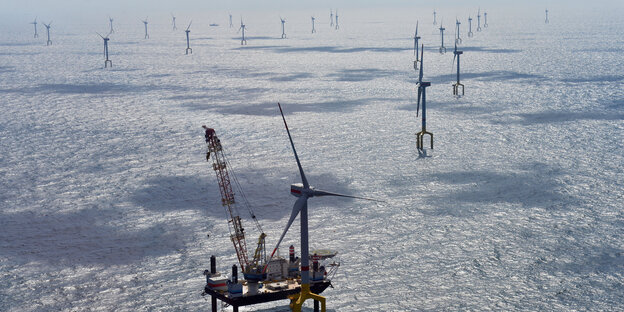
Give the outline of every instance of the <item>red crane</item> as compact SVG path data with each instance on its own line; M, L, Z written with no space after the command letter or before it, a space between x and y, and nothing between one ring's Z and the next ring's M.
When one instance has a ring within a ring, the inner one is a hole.
M228 226L230 233L230 237L235 249L241 269L246 279L251 280L257 279L258 280L262 279L262 270L266 259L265 242L266 235L263 231L242 190L234 172L232 172L233 181L230 176L228 169L229 163L223 151L221 143L215 133L214 129L203 126L206 131L206 139L207 149L206 160L209 161L212 154L212 166L216 174L223 205L228 215ZM235 183L240 192L244 206L246 206L260 233L257 246L251 262L249 260L245 237L245 233L237 207L231 181Z

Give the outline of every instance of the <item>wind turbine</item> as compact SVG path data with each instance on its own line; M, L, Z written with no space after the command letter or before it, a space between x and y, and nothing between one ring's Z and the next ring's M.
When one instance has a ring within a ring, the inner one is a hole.
M478 19L477 32L480 32L482 30L481 27L480 19L481 15L480 13L480 9L479 7L477 18Z
M441 45L439 49L439 52L442 54L446 53L447 50L445 46L444 48L444 32L445 28L443 26L443 22L441 22L439 30L440 30L441 38Z
M285 29L285 22L286 22L280 15L280 18L282 26L282 32L281 39L285 39L286 38Z
M434 8L433 15L433 25L437 25L436 16L437 14Z
M113 24L113 17L112 19L109 15L108 19L109 17L109 23L110 27L109 34L110 34L114 33Z
M484 15L484 22L483 27L486 28L488 27L487 18L487 12L484 12L483 17Z
M229 14L229 27L232 28L233 26L232 18L232 14Z
M32 22L30 23L34 25L34 38L38 38L37 25L37 18L34 18L36 19Z
M312 29L311 33L316 33L315 26L315 18L313 15L311 18L312 25Z
M473 19L469 16L468 20L469 24L468 38L469 37L473 37L472 27L471 24L472 26L472 21Z
M176 18L173 13L171 13L172 19L172 30L175 30L173 31L177 30L176 22Z
M462 43L462 39L460 37L460 24L461 24L457 18L456 19L456 34L455 45L460 44Z
M190 31L190 27L192 23L192 20L191 20L186 30L185 29L187 44L186 53L184 54L188 55L190 51L191 55L192 53L192 49L190 47L189 35Z
M330 8L330 27L333 27L334 25L334 15L332 10Z
M109 32L105 37L98 33L97 34L103 39L104 43L104 48L105 64L105 68L107 68L109 64L111 68L112 66L112 62L113 61L109 60L108 46L109 36L111 33Z
M545 24L548 24L549 23L548 12L549 12L548 9L545 9ZM36 27L36 19L35 21L35 29Z
M419 57L418 47L419 48L418 42L421 37L419 36L418 35L418 20L417 22L414 38L414 54L416 58L414 62L414 69L417 70L418 70Z
M455 63L455 58L457 58L457 79L455 84L453 84L453 95L459 96L459 89L461 86L462 94L463 96L464 94L464 85L460 83L460 55L463 54L463 51L457 50L457 44L455 44L453 64Z
M336 8L335 15L335 30L338 30L339 28L338 19L339 15L338 17L338 11Z
M145 35L144 39L149 39L148 30L148 25L147 16L146 19L141 21L144 23L145 29Z
M310 260L309 251L308 218L308 207L307 202L310 197L333 196L371 200L375 200L366 198L335 193L316 189L309 185L304 172L297 153L280 104L278 102L278 106L283 119L298 167L302 183L296 183L291 185L291 194L298 198L293 207L290 218L283 232L264 269L265 272L268 264L275 253L287 232L297 216L300 214L301 230L301 292L293 298L291 302L292 311L301 312L301 307L305 300L310 299L321 302L321 311L326 311L325 297L312 293L310 287L309 260Z
M245 38L245 32L246 26L243 22L242 17L241 18L241 25L239 29L239 31L240 33L242 29L242 32L241 45L247 45L247 42Z
M420 68L418 86L417 109L417 115L418 117L421 101L422 99L422 130L416 134L417 138L417 148L420 153L423 149L423 139L425 135L429 134L431 138L431 149L433 149L433 134L426 131L426 88L431 86L431 82L422 82L423 74L423 68L424 64L423 61L424 44L421 50L421 64Z
M46 28L47 34L47 42L46 44L47 46L52 45L52 42L50 38L50 33L51 21L47 24L43 23Z

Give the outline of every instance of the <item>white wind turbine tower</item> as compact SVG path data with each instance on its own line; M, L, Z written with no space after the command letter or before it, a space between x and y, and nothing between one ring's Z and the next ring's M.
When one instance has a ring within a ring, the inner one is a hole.
M424 146L423 142L426 135L430 135L431 141L431 149L433 149L433 134L426 130L426 88L431 86L431 82L422 81L423 77L424 57L424 44L421 48L421 64L420 68L418 85L417 108L417 116L418 116L421 104L422 103L421 127L421 131L416 133L417 139L417 147L419 154L424 153Z
M239 32L241 32L242 30L241 45L247 45L247 42L245 38L245 32L246 26L243 22L242 17L241 18L241 25L239 29Z
M30 23L34 25L34 38L38 38L37 25L37 18L34 18L36 19L32 22Z
M286 38L285 29L285 23L286 21L280 16L281 23L282 27L282 32L281 39L285 39Z
M414 65L414 69L417 70L418 70L419 57L418 47L419 48L418 42L421 37L419 36L418 35L418 20L417 22L414 38L414 53L416 60L415 58Z
M188 55L190 51L190 54L192 54L192 49L190 47L189 32L190 34L190 27L192 23L192 20L191 20L186 30L185 29L186 36L187 46L185 54Z
M102 34L96 33L103 39L104 43L104 48L105 64L105 68L107 68L109 64L112 69L112 62L109 58L108 46L109 36L112 33L110 33L105 36L100 35Z
M325 297L312 293L310 287L309 260L310 260L309 251L308 218L308 207L307 202L310 197L333 196L362 199L371 200L375 201L377 200L360 197L329 192L316 189L309 185L304 172L297 153L289 130L280 104L278 102L278 106L284 122L298 167L302 183L296 183L291 185L291 194L298 198L293 207L290 218L276 246L267 262L267 265L275 253L287 232L297 216L300 214L301 228L301 291L297 298L293 299L292 307L292 311L301 311L301 307L305 300L310 299L321 302L321 309L325 312Z
M439 28L441 36L441 45L439 49L439 52L442 54L446 53L447 50L445 46L444 45L444 32L445 28L443 26L443 22L440 23L440 28Z
M455 45L454 52L453 66L455 63L455 59L457 59L457 69L456 82L453 86L453 95L459 96L459 89L460 87L462 91L462 95L464 95L464 86L460 81L460 57L462 53L463 55L463 51L457 50L457 42Z
M50 33L51 21L47 24L43 23L46 28L47 32L47 42L46 44L47 46L52 45L52 42L50 38Z
M110 27L109 34L110 34L114 33L113 24L113 18L109 16L108 19L109 17L109 23Z
M141 21L144 23L145 29L145 35L144 39L149 39L148 30L148 21L146 16L146 19Z

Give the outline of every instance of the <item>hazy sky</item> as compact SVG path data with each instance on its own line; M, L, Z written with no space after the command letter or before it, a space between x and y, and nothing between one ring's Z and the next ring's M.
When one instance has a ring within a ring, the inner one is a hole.
M217 10L222 11L237 10L281 9L314 8L341 8L416 6L440 7L457 5L464 6L481 6L534 5L541 6L577 3L586 3L586 1L574 0L569 1L561 0L557 1L551 0L525 0L521 1L511 0L479 0L475 1L455 0L432 1L412 0L316 0L237 0L233 1L213 0L0 0L0 8L3 14L8 12L23 13L38 11L45 11L57 13L61 11L67 12L71 11L75 12L117 10L163 10L167 11L176 10ZM616 3L621 1L609 0L593 1L592 5L599 3Z
M430 1L414 0L298 0L238 0L234 1L214 0L0 0L0 16L5 23L12 20L16 21L29 20L35 16L39 16L44 20L48 19L72 17L76 19L110 15L118 16L123 15L134 15L141 16L145 15L164 14L168 12L184 13L191 12L232 12L268 10L323 9L337 8L344 10L363 8L422 7L430 8L434 7L441 8L458 6L465 7L499 8L504 7L533 7L538 8L571 6L569 7L587 6L591 8L617 6L622 7L624 2L620 0L600 0L591 2L576 0L567 1L563 0L477 0L473 1L457 0Z

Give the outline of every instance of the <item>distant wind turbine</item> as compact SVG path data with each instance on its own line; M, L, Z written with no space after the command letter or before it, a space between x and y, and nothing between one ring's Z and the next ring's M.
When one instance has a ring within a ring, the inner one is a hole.
M281 23L282 27L282 32L281 39L285 39L286 38L285 29L285 23L286 21L280 16Z
M37 25L37 18L34 18L36 19L32 22L30 23L34 25L34 38L38 38Z
M417 70L418 70L419 57L419 53L418 50L419 46L418 42L421 37L419 36L418 35L418 20L417 22L414 38L414 53L416 60L415 58L414 65L414 69Z
M146 19L141 21L144 23L145 29L145 35L144 39L149 39L148 28L148 22L147 18L148 20L147 16Z
M112 19L109 15L109 22L110 28L109 32L110 34L114 33L113 24L113 17Z
M192 19L188 26L186 30L185 29L187 45L186 51L186 55L188 55L190 51L190 54L192 54L192 49L190 47L189 35L190 31L190 27L192 23Z
M241 45L247 45L247 42L245 38L245 32L246 26L243 22L242 17L241 18L241 25L239 29L239 32L241 32L242 30Z
M47 24L43 23L46 28L47 32L47 42L46 44L47 46L52 45L52 42L50 38L50 33L51 21Z
M112 66L112 62L109 58L108 47L109 35L112 33L108 32L110 33L105 36L100 35L102 34L96 33L103 39L104 43L104 48L105 64L105 68L107 68L109 64L111 68Z

